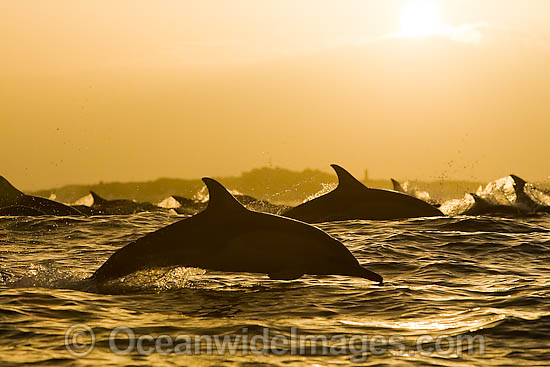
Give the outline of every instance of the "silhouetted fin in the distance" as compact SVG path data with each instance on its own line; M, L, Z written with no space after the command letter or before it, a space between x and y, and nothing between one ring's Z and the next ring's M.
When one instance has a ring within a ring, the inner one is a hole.
M71 207L55 201L35 196L25 194L13 186L8 180L1 176L0 177L0 209L2 209L2 215L27 216L49 215L64 216L82 216L83 214L79 211Z

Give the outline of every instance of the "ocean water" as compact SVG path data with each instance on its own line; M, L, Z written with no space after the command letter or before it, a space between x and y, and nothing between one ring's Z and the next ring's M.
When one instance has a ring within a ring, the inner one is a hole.
M518 219L464 216L392 221L348 221L319 224L321 228L342 241L366 267L383 275L385 282L381 286L362 279L337 276L306 276L294 281L274 281L260 274L233 274L181 268L142 273L100 289L86 279L117 249L147 233L183 218L169 213L141 213L136 215L80 218L39 217L0 217L0 366L40 365L57 366L115 365L126 366L405 366L413 365L432 366L550 366L550 215L542 215ZM277 249L266 249L266 256Z

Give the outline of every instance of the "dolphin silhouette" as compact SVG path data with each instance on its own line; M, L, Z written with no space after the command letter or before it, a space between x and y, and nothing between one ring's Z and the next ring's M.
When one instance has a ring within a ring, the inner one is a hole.
M443 216L443 213L431 205L417 198L395 191L368 188L340 166L334 164L330 166L335 170L338 177L339 183L336 189L326 194L299 205L283 213L283 216L310 223L329 221L360 219L373 219L377 220L435 216Z
M512 207L516 210L517 215L528 215L545 212L550 212L550 206L547 205L547 196L543 191L514 174L496 180L487 184L485 188L477 190L489 204L493 206L497 206L503 209L504 206ZM472 195L477 203L476 197ZM513 191L513 194L510 190L510 187Z
M266 213L255 212L247 209L241 204L218 182L210 178L202 178L209 191L210 200L207 208L194 216L175 223L147 235L129 244L115 252L90 278L95 281L102 282L128 275L139 270L177 266L188 266L219 271L261 273L267 274L271 279L289 280L298 278L305 274L318 275L343 275L360 277L379 282L383 280L381 276L362 267L357 260L344 245L320 229L298 221Z
M515 205L522 210L533 212L533 213L539 211L544 211L542 206L534 201L529 197L525 191L525 187L527 182L521 178L513 174L509 174L513 181L513 185L516 196Z
M468 209L462 213L459 214L464 215L469 215L473 216L480 215L511 215L518 216L527 214L526 212L522 212L521 208L515 206L507 205L493 204L474 193L468 194L473 198L474 204Z
M131 200L123 199L108 200L100 196L93 191L89 191L93 199L93 203L90 208L94 211L101 214L113 215L120 214L120 215L127 214L133 214L146 211L158 211L162 209L148 202L136 202Z
M37 216L46 215L45 212L35 208L21 205L10 205L12 206L0 207L0 216Z
M83 214L79 211L64 204L47 199L39 197L24 194L16 188L6 179L0 175L0 206L2 215L53 215L64 216L75 215L82 216Z

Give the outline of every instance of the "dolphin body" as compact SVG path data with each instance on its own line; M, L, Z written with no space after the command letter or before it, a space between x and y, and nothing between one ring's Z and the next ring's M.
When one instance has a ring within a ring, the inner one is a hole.
M523 211L519 208L515 206L507 205L493 204L482 198L476 194L472 193L468 194L474 199L474 205L462 213L460 215L469 215L473 216L482 215L493 215L497 216L502 215L508 215L515 216L526 215L527 213Z
M525 187L527 184L527 182L521 178L513 174L510 175L514 183L514 188L516 195L516 201L515 205L519 207L522 210L526 210L535 213L543 212L550 213L550 206L540 204L534 201L525 191Z
M4 177L0 176L0 215L11 216L30 216L45 215L68 216L82 216L83 214L78 210L58 202L43 198L24 194L12 185Z
M514 174L508 176L489 183L483 190L477 190L480 196L471 194L475 201L473 209L479 207L484 210L488 209L493 212L508 214L514 214L515 209L515 215L529 215L539 213L550 213L550 206L547 205L548 197L544 192ZM508 186L511 182L512 194ZM487 202L487 206L482 202ZM465 215L471 213L461 213Z
M139 270L177 266L187 266L220 271L237 272L264 273L272 279L290 280L298 278L305 274L320 275L344 275L360 277L379 282L383 280L381 276L362 267L357 260L344 245L320 229L298 221L270 214L250 211L241 204L218 182L209 178L202 178L209 191L210 198L207 209L195 215L151 233L129 244L115 252L93 275L91 279L100 283L128 275Z
M125 215L148 211L158 211L162 209L148 202L135 202L131 200L123 199L108 200L103 198L93 191L89 191L94 201L90 209L96 213L108 215Z
M37 216L46 215L45 212L35 208L21 205L13 205L9 206L0 208L0 216Z
M436 216L443 216L443 213L433 206L421 200L403 193L389 190L375 189L368 188L340 166L334 164L330 166L335 170L338 177L339 183L336 189L326 194L299 205L283 213L283 216L310 223L331 221L361 219L384 220L406 218Z

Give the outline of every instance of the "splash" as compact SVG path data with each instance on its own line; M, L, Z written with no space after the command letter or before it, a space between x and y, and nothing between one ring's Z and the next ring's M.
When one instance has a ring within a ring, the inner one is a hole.
M322 189L315 193L311 195L310 195L303 201L304 203L326 194L334 190L338 185L337 183L322 183Z
M30 264L23 276L16 280L12 281L7 280L6 285L12 288L41 288L64 289L78 289L82 281L86 278L86 274L57 267L53 261L49 261L41 264Z
M440 211L446 215L450 216L459 215L463 213L472 208L475 203L474 198L469 194L465 194L462 199L457 199L449 200L443 203L440 207Z
M112 280L102 284L94 284L88 289L102 293L118 294L122 293L151 292L161 292L186 288L193 287L198 279L207 272L203 269L188 267L173 267L169 268L151 269L138 271L124 277Z
M480 187L476 193L476 194L486 200L495 205L513 205L517 202L517 197L515 188L514 181L511 176L506 176L508 177L501 178L487 184L485 188L481 189Z
M172 209L179 208L183 205L173 197L171 196L166 198L157 204L158 207L168 209Z

